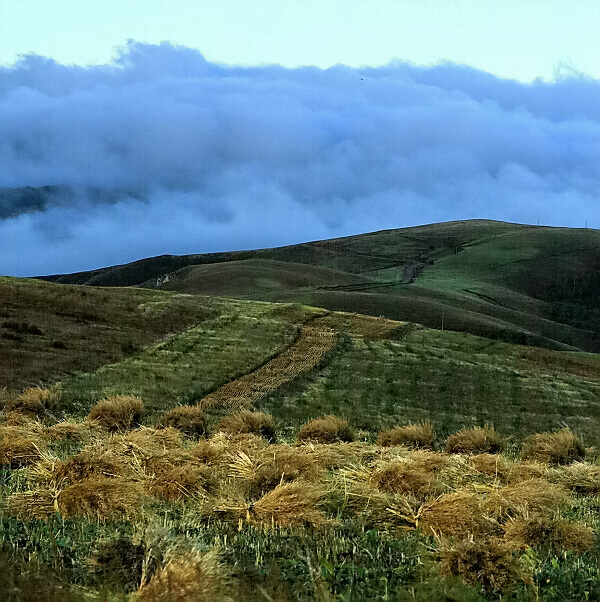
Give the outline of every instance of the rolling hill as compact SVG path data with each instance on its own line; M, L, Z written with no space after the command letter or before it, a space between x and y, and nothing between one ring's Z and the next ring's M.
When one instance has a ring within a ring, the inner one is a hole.
M161 256L89 272L43 277L51 282L103 286L135 286L206 295L219 295L269 301L300 302L330 309L412 321L431 327L462 331L505 341L563 350L600 352L600 232L596 230L538 227L483 220L470 220L399 229L270 249L184 256Z

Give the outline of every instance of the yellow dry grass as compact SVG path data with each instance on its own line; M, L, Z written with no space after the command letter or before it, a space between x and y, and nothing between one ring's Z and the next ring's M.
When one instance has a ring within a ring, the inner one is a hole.
M521 455L522 459L557 465L563 464L567 464L585 459L586 449L573 432L570 429L566 428L559 431L551 433L541 433L530 436L523 442Z
M546 547L555 552L562 552L571 551L577 553L581 553L591 548L594 543L594 530L588 527L571 521L552 519L540 516L532 518L518 518L510 520L504 525L504 539L512 549L524 550L530 547Z
M511 517L548 517L559 511L569 507L572 503L567 491L560 485L551 483L542 479L530 479L502 487L491 493L485 500L485 509L499 520L505 520Z
M297 436L297 441L301 443L305 443L309 442L327 444L342 442L350 442L354 440L354 434L348 425L347 421L341 418L331 415L314 419L302 426Z
M67 487L58 494L57 502L59 511L62 517L82 516L103 522L109 520L124 518L133 518L141 512L141 507L143 490L140 483L122 478L107 478L103 475L83 480Z
M229 580L226 569L219 561L218 552L214 550L203 554L196 551L188 552L171 559L153 575L149 582L138 590L136 598L142 602L228 602L233 599L228 595Z
M415 449L424 449L433 447L434 437L434 431L431 423L423 423L419 424L409 425L401 427L397 426L391 429L382 431L379 433L376 444L385 447L403 445Z
M446 442L445 451L449 453L476 454L487 453L496 453L500 452L504 449L506 442L505 438L490 427L486 427L480 428L474 428L464 429L454 434L449 436Z
M531 582L531 576L524 572L511 547L501 540L493 538L483 540L471 538L460 541L443 541L440 550L440 573L445 576L454 575L459 577L463 582L472 587L481 586L485 592L511 592L520 581Z
M263 437L270 442L275 442L276 438L276 431L272 416L262 412L255 412L244 411L240 412L235 412L221 419L214 430L233 436L250 434Z
M100 401L93 407L87 418L110 431L118 431L131 429L139 423L143 409L143 403L140 398L132 396L113 396Z
M464 537L470 534L480 534L493 530L494 524L484 515L481 505L481 500L477 495L462 491L446 494L419 508L417 526L426 534L440 536L460 536Z
M186 436L191 438L198 439L207 435L208 423L208 418L200 406L196 405L195 406L183 405L164 412L158 424L161 427L172 427L177 429Z

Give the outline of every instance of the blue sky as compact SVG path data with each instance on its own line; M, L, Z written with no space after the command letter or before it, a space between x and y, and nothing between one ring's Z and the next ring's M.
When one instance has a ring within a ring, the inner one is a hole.
M485 218L572 227L600 227L600 3L591 1L355 2L252 2L93 2L2 0L0 9L0 274L34 275L90 269L165 253L182 254L272 246L451 219Z

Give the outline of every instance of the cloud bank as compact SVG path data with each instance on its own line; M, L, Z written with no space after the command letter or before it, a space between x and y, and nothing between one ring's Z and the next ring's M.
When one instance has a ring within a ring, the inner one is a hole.
M0 67L0 273L15 275L46 274L90 269L164 253L195 253L271 246L451 219L485 218L554 225L600 227L600 80L574 76L553 82L518 83L453 63L424 68L397 62L378 68L287 69L278 66L235 67L209 63L198 51L166 44L148 45L130 42L110 65L86 67L61 65L44 57L28 55L11 67Z

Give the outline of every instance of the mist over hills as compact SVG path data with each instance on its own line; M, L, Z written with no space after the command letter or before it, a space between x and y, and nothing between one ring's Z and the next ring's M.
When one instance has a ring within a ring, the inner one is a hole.
M507 341L567 350L600 351L600 234L597 230L539 227L484 220L468 220L392 230L268 249L182 256L165 255L93 271L42 277L52 282L100 286L135 286L168 290L191 294L218 295L269 301L301 302L333 310L347 311L416 322L432 327L462 331Z

